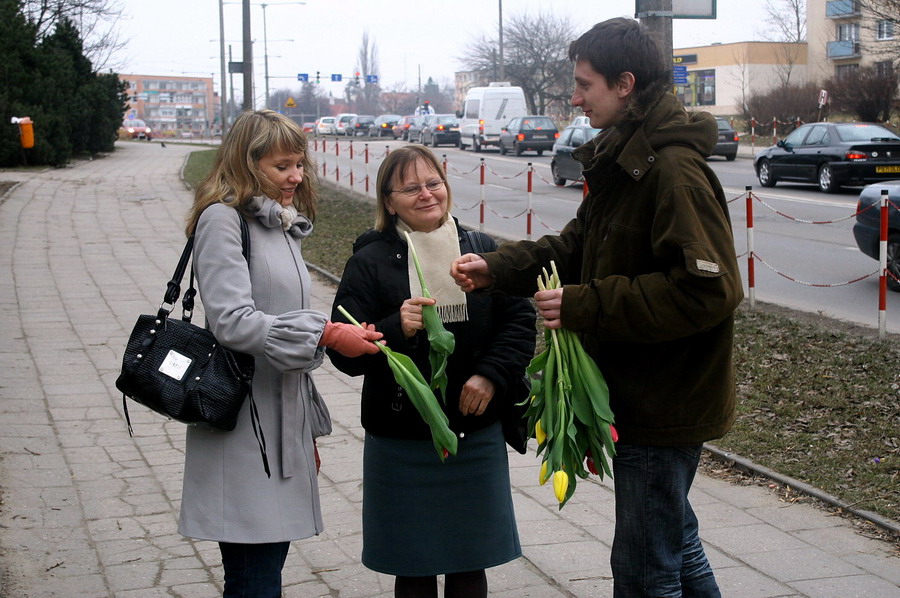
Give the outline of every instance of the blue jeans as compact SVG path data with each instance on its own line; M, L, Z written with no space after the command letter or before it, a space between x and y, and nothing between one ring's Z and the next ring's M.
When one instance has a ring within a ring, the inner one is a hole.
M240 544L220 542L219 545L222 556L225 586L223 598L280 598L282 587L282 571L290 545L289 542L258 544Z
M611 563L614 581L614 598L720 598L720 593L699 538L697 519L688 500L688 495L700 458L701 446L666 447L618 444L613 464L616 505L616 521Z

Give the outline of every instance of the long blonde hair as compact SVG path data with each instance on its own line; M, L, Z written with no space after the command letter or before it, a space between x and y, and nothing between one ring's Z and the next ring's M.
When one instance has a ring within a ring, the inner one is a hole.
M214 163L209 173L196 189L193 205L188 215L186 229L188 235L193 234L201 213L210 205L221 202L242 211L254 196L262 195L272 198L279 198L280 191L259 168L258 161L273 152L296 153L302 154L303 180L294 192L293 205L311 220L315 218L317 195L317 179L315 166L309 153L307 139L301 128L290 118L271 110L246 111L237 118L218 150Z

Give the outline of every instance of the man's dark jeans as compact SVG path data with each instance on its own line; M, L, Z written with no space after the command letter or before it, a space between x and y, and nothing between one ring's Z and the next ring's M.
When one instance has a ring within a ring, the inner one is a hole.
M616 521L611 563L614 580L614 598L720 598L720 593L699 538L697 519L688 500L688 494L697 468L702 446L665 447L619 444L613 463L616 504Z

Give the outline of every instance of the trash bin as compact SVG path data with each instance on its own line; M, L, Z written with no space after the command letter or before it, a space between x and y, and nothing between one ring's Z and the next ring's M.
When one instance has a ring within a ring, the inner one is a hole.
M21 146L26 149L33 148L35 143L34 136L33 123L29 116L19 118L18 122L20 131L20 138Z

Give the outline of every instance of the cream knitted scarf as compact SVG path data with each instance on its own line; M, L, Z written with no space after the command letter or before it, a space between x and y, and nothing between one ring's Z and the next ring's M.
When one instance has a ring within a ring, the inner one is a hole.
M432 297L436 299L436 307L443 323L468 321L466 296L450 275L450 266L453 260L460 257L460 251L457 230L453 218L448 216L443 225L431 232L422 232L414 231L400 219L396 218L396 228L401 237L404 231L409 233L417 253L427 287ZM411 297L423 296L412 255L408 255L408 274Z

